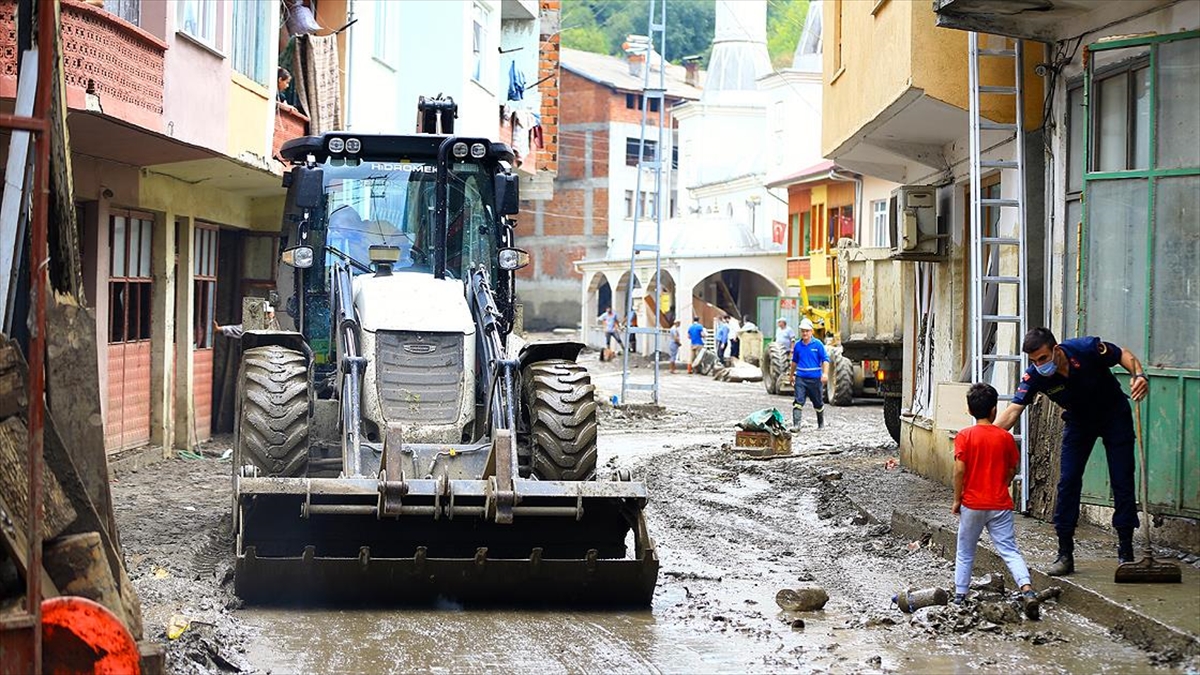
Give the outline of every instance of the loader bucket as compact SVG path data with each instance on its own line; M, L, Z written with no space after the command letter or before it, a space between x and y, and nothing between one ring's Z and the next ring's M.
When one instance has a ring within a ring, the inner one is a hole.
M234 590L244 601L265 604L304 602L339 603L422 603L442 599L468 604L649 606L657 582L658 560L644 520L645 486L631 481L572 482L515 480L511 523L497 523L494 483L484 480L407 480L401 506L385 516L379 481L365 478L238 478L239 511Z

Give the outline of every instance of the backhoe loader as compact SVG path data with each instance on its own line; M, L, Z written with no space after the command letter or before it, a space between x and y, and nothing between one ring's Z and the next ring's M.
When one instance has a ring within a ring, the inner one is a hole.
M514 332L516 270L528 263L528 255L513 245L518 196L512 151L503 144L452 134L454 105L421 99L422 128L414 135L368 135L338 132L289 140L280 153L290 163L277 278L284 330L246 331L238 383L234 460L235 591L246 601L275 603L308 600L431 601L649 605L657 579L658 561L645 521L646 487L624 471L601 477L597 466L597 409L589 373L575 361L583 345L572 342L524 343Z

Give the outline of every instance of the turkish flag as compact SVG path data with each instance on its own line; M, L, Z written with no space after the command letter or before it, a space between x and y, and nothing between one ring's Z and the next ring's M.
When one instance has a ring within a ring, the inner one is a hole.
M787 227L787 223L776 220L772 224L772 241L777 244L782 244L786 241Z

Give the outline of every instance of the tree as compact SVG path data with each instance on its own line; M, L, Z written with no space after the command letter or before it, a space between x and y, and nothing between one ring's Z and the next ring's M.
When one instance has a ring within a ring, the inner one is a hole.
M769 0L767 21L768 25L768 52L775 69L791 67L794 53L802 33L809 5L808 0Z

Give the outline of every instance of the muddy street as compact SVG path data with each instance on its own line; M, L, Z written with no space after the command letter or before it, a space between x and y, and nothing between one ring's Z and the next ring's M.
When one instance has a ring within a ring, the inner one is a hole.
M229 439L208 444L199 453L116 474L113 488L120 530L131 574L144 603L147 632L168 645L170 670L178 673L255 672L473 672L491 670L570 672L1136 672L1171 671L1154 656L1111 636L1107 630L1049 601L1037 623L1004 611L1003 595L988 609L935 607L904 615L890 602L893 594L908 587L949 586L954 566L925 547L893 535L886 522L860 508L854 498L864 466L877 471L897 455L876 403L829 409L826 430L804 429L793 449L808 456L765 461L734 457L721 445L733 442L733 424L756 408L787 405L787 398L767 396L760 383L723 383L705 377L663 374L663 410L601 408L600 463L606 467L630 469L650 489L649 522L662 565L651 611L491 610L446 604L378 610L243 607L231 591L230 462L221 458ZM774 601L779 589L818 584L830 595L823 611L786 613ZM603 400L620 391L620 370L584 355ZM176 640L165 636L171 624L186 627Z

